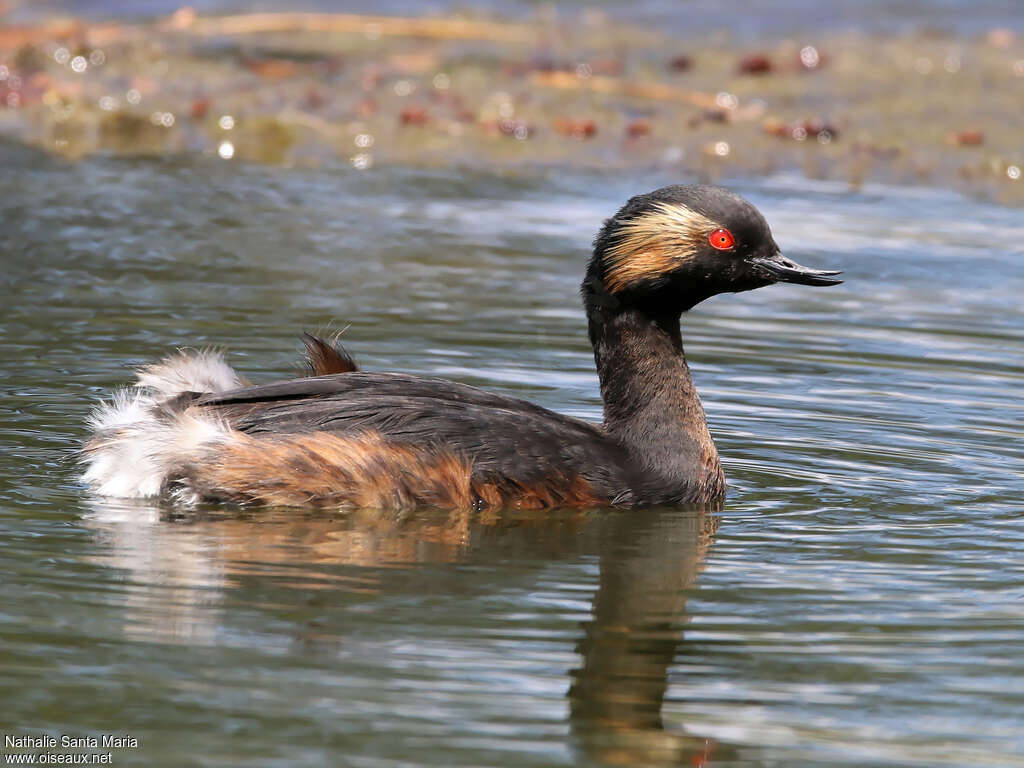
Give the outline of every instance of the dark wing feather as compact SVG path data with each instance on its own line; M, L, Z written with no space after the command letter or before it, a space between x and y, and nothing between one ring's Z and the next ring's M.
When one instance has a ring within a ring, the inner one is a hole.
M301 340L306 348L305 367L309 376L317 376L331 374L355 372L360 369L354 359L339 341L336 335L332 343L308 333L304 333Z
M554 477L581 477L605 498L626 500L622 495L630 485L629 462L624 450L595 425L547 410L526 401L444 380L393 373L347 373L275 383L202 396L192 404L214 410L235 428L251 434L320 431L348 434L374 430L391 439L417 446L446 446L472 461L474 477L496 482L542 483Z

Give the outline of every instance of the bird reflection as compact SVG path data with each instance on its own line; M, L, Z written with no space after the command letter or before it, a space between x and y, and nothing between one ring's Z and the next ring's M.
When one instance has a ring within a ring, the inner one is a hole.
M126 632L189 644L215 643L228 593L245 591L246 599L266 605L294 604L297 593L305 609L294 627L293 652L304 654L336 653L344 633L328 612L344 599L415 593L427 589L460 598L469 591L492 589L494 584L460 577L424 584L416 569L426 566L516 563L515 578L531 582L547 564L598 558L599 585L576 648L581 658L568 687L569 723L573 746L586 763L610 765L708 765L706 740L686 734L677 723L667 729L661 718L669 675L686 620L686 589L694 582L713 537L717 516L703 510L573 510L562 512L421 512L405 515L360 511L332 516L273 512L191 514L184 518L170 510L137 503L95 501L85 520L97 538L97 560L107 566L128 570L135 587L125 596Z
M571 728L583 752L596 763L622 765L707 765L709 745L704 740L666 731L662 721L662 708L668 683L668 672L682 637L682 625L686 619L686 589L695 581L719 518L699 510L686 515L677 512L648 510L616 518L600 542L600 585L593 602L592 615L578 648L583 664L573 672L573 683L569 691Z

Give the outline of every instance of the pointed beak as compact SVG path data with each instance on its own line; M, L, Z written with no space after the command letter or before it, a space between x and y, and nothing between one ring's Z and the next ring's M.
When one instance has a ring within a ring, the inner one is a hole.
M844 281L834 278L842 272L836 271L818 270L802 266L786 258L778 251L766 257L758 257L751 259L751 263L763 269L777 281L806 285L819 286L827 286L839 284Z

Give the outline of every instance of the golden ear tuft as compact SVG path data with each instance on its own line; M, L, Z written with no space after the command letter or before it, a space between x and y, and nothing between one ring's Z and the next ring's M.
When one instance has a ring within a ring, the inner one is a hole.
M614 245L605 252L605 288L614 295L637 282L653 279L670 272L695 255L701 245L707 243L708 235L720 226L698 212L684 205L660 203L654 209L622 224L616 231Z

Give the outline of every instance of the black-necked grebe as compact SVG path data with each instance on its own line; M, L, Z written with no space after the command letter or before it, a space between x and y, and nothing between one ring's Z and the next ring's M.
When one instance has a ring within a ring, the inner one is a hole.
M719 501L725 494L725 478L683 352L680 315L713 294L749 290L781 281L811 285L836 285L835 272L807 269L784 258L757 208L728 190L710 186L671 186L633 198L599 231L582 289L604 406L603 426L567 417L518 399L443 380L403 374L361 372L343 350L307 337L311 377L248 387L216 352L183 352L141 370L136 385L100 407L92 417L94 434L84 450L85 480L99 494L126 497L166 496L181 503L223 502L247 505L371 506L391 509L423 505L451 508L678 504Z

